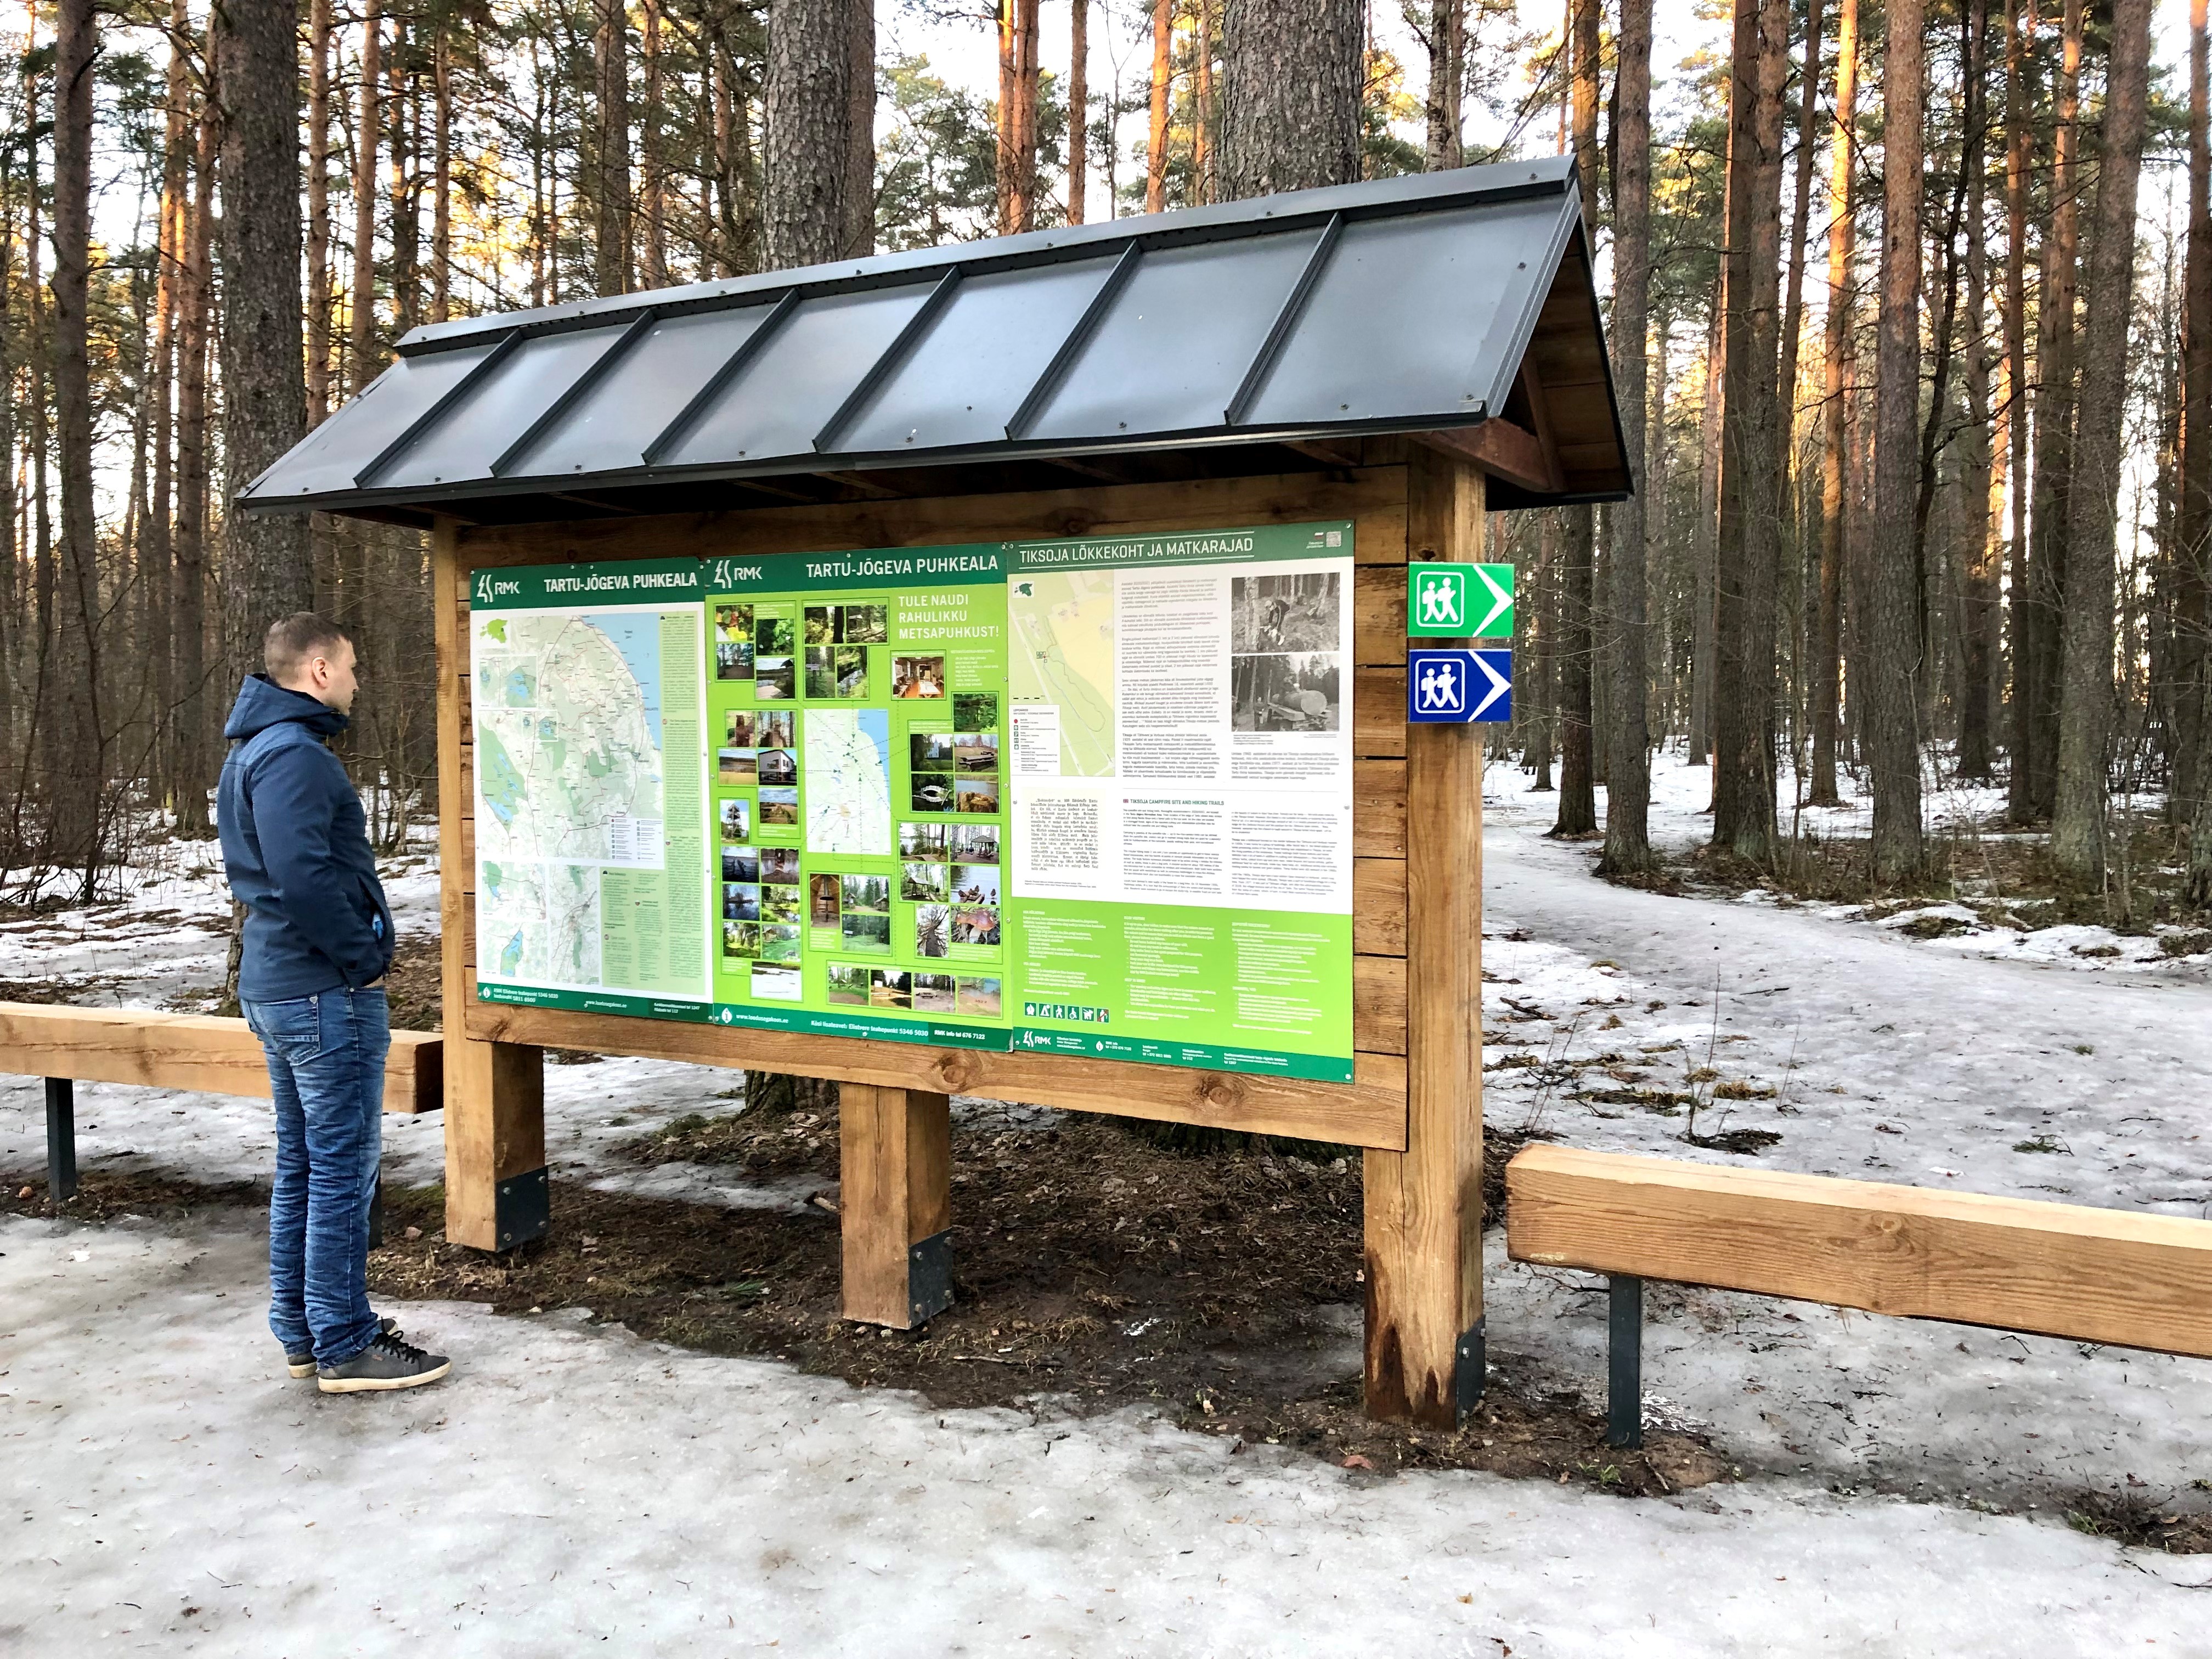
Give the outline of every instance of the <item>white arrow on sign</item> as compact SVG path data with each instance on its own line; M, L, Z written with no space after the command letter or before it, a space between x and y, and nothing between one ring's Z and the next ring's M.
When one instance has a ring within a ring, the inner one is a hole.
M1488 688L1468 717L1471 721L1479 721L1490 707L1501 696L1510 693L1511 685L1510 678L1499 672L1491 663L1486 653L1473 653L1473 661L1490 683Z
M1476 626L1475 632L1479 635L1501 616L1514 607L1513 593L1500 586L1484 566L1479 564L1474 567L1475 574L1490 592L1492 603L1489 611Z

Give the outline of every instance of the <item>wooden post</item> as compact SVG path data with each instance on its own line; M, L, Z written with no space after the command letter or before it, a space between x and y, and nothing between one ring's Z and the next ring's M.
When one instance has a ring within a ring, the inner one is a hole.
M1480 1201L1482 1170L1480 983L1482 726L1416 723L1406 728L1407 805L1407 1138L1404 1152L1368 1149L1364 1162L1366 1293L1365 1401L1370 1415L1453 1428L1483 1391ZM1408 459L1408 559L1480 560L1486 497L1484 473L1467 462L1417 447Z
M434 628L438 676L442 1021L443 1024L447 1239L483 1249L507 1249L544 1235L550 1223L544 1127L542 1050L533 1046L471 1041L465 1034L473 967L468 951L471 879L464 823L474 793L461 762L470 653L463 618L467 581L453 520L441 518L433 534Z
M946 1095L848 1083L840 1084L842 1257L842 1310L845 1318L904 1330L919 1326L950 1304L949 1098Z

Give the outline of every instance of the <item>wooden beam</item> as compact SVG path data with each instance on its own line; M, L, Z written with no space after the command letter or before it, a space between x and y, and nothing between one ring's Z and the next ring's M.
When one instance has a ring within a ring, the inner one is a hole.
M672 514L635 518L488 526L465 533L460 545L468 566L696 555L702 547L747 556L1122 534L1349 518L1357 520L1355 557L1362 564L1404 564L1405 468L1387 465L1343 474L1300 472L1261 477L1076 487L1058 490L902 499L895 502L819 502L725 513ZM766 489L759 481L736 479L731 484Z
M1557 495L1564 490L1563 476L1557 457L1535 434L1503 417L1494 416L1475 426L1422 434L1418 441L1425 447L1481 467L1485 471L1535 494Z
M1356 440L1349 441L1350 447L1345 443L1316 440L1284 440L1283 447L1305 457L1334 467L1353 468L1360 465Z
M266 1099L271 1092L264 1051L243 1019L142 1010L0 1003L0 1071L83 1081L118 1083ZM437 1109L441 1076L441 1038L435 1033L394 1031L386 1065L383 1109L401 1115Z
M1402 1152L1369 1149L1364 1163L1366 1284L1365 1400L1370 1415L1453 1428L1482 1390L1480 1005L1482 726L1403 725L1409 833L1405 879L1407 1090L1407 1145ZM1469 562L1481 559L1486 482L1480 470L1440 455L1417 452L1408 466L1407 547L1419 556Z
M843 1317L898 1329L914 1328L945 1309L951 1302L949 1099L945 1094L849 1084L840 1085L841 1195Z
M473 881L473 848L465 844L464 814L472 798L473 779L464 767L468 646L464 605L468 576L460 562L456 527L442 519L432 535L440 799L442 1024L453 1043L445 1067L447 1229L449 1240L483 1249L505 1249L542 1235L549 1224L549 1180L544 1148L542 1052L536 1045L483 1042L470 1035L467 1015L473 1002L467 952Z
M864 474L848 471L823 471L808 475L831 482L857 491L872 500L897 499L899 492L867 477Z
M927 1047L874 1040L662 1021L471 1001L466 1019L471 1036L732 1067L766 1070L878 1085L1044 1104L1057 1108L1368 1146L1402 1147L1406 1142L1405 1059L1392 1054L1358 1053L1351 1085L1060 1055Z
M1507 1168L1509 1252L1516 1261L1730 1289L1903 1316L1942 1320L2199 1357L2212 1357L2212 1221L1534 1145Z

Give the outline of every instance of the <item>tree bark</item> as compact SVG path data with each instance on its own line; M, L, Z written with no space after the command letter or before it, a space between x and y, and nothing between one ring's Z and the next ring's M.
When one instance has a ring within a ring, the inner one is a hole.
M848 226L846 200L851 174L847 148L852 142L852 0L772 0L769 15L769 49L763 94L762 234L763 264L773 270L829 262L843 255Z
M434 47L434 131L431 323L443 323L450 319L453 256L452 231L453 125L454 111L452 80L453 46L445 26L440 23Z
M1594 508L1582 505L1561 509L1563 536L1559 629L1556 657L1560 679L1560 768L1554 836L1582 836L1596 830L1592 640L1595 527ZM1581 192L1584 231L1594 249L1599 228L1600 161L1597 137L1598 76L1601 33L1599 0L1571 0L1571 91L1573 141Z
M1623 0L1617 41L1613 327L1614 380L1626 451L1634 471L1632 495L1613 507L1608 520L1612 540L1607 571L1612 701L1608 726L1607 806L1601 872L1616 878L1645 875L1653 866L1647 827L1650 785L1647 696L1648 471L1646 419L1650 264L1650 117L1652 0Z
M2179 507L2180 559L2195 593L2192 613L2177 620L2177 630L2195 629L2191 650L2193 674L2181 687L2190 708L2189 744L2191 760L2185 791L2177 783L2191 830L2186 884L2190 902L2200 908L2212 903L2212 708L2207 708L2204 683L2208 533L2212 533L2212 143L2208 143L2208 114L2212 112L2212 89L2208 84L2212 37L2208 37L2207 0L2191 0L2187 246L2185 270L2181 494Z
M2010 506L2007 621L2009 672L2005 726L2008 751L2008 811L2015 821L2026 815L2027 767L2033 737L2028 663L2033 645L2029 623L2030 547L2028 526L2031 407L2041 421L2040 395L2031 404L2031 379L2026 351L2027 193L2033 151L2027 53L2035 25L2035 0L2007 0L2007 184L2005 355L2011 402L2006 447Z
M597 15L594 41L596 96L595 152L592 172L594 265L598 290L602 295L628 293L633 286L633 220L631 195L627 7L623 0L595 0Z
M1958 769L1960 778L1985 782L1993 776L1993 732L2000 552L1991 507L1992 450L1990 355L1986 312L1985 139L1987 126L1987 0L1966 0L1962 51L1966 69L1960 166L1966 179L1966 297L1964 387L1967 406L1962 461L1964 494L1961 666L1959 706Z
M381 130L382 30L380 0L365 0L357 116L351 185L355 210L353 268L349 307L348 391L357 397L374 376L375 216L378 196L376 183Z
M1066 182L1066 223L1079 226L1085 222L1085 198L1088 157L1087 63L1088 56L1088 0L1071 0L1071 56L1068 89L1069 119Z
M209 465L207 376L211 284L212 191L216 169L216 116L211 89L198 109L179 301L178 426L178 501L172 595L176 811L180 835L203 837L210 829L208 793L215 771L210 762L211 689L207 683L205 587Z
M1463 166L1462 105L1466 76L1464 52L1466 0L1431 0L1427 40L1430 64L1426 104L1427 125L1425 161L1430 172Z
M1757 864L1771 860L1776 844L1775 723L1779 446L1777 422L1778 204L1788 9L1785 0L1736 0L1724 267L1726 382L1717 575L1714 844Z
M2074 344L2078 257L2078 148L2079 82L2084 24L2082 0L2064 0L2061 64L2057 79L2049 222L2044 236L2037 363L2038 394L2027 589L2024 605L2027 649L2015 664L2015 698L2021 698L2025 678L2026 720L2014 758L2008 811L2015 823L2047 820L2055 810L2061 676L2059 609L2068 558L2068 513L2074 416Z
M331 63L333 29L331 0L311 0L309 19L309 70L307 135L307 191L306 253L307 284L306 380L308 423L316 426L329 415L331 405L331 228L329 190ZM185 27L185 0L172 0L171 27L173 33ZM173 71L172 100L177 98L177 75Z
M2068 549L2063 620L2063 691L2051 853L2061 870L2086 882L2102 879L2107 865L2106 807L2114 706L2113 662L2118 496L2124 459L2128 335L2132 301L2137 189L2146 128L2150 0L2115 0L2102 126L2094 238L2084 325L2082 367L2069 501Z
M1169 104L1171 82L1171 59L1174 8L1172 0L1154 0L1153 9L1146 172L1146 212L1152 215L1164 211Z
M1919 468L1917 434L1920 350L1918 318L1924 92L1924 14L1921 0L1889 0L1883 64L1884 209L1876 368L1875 496L1869 561L1869 669L1863 723L1874 792L1872 860L1876 881L1896 884L1917 876L1923 860L1917 721L1921 642L1917 622L1912 550Z
M227 0L219 42L219 81L225 113L222 153L224 210L222 352L226 493L233 498L302 438L306 429L301 280L300 81L295 0ZM225 586L230 612L245 624L231 631L230 665L235 678L259 665L261 629L275 617L313 604L313 578L306 519L299 516L225 514Z
M1857 72L1857 0L1840 0L1838 21L1835 124L1832 136L1828 185L1829 239L1822 416L1823 431L1820 563L1815 634L1809 696L1813 737L1808 805L1840 805L1837 771L1842 665L1842 631L1849 522L1846 415L1852 340L1851 271L1855 226L1854 189Z
M850 59L845 185L843 196L845 258L864 258L875 251L875 39L873 0L852 0L848 46Z
M1712 715L1715 654L1717 530L1719 499L1723 421L1725 400L1724 282L1717 279L1708 305L1705 385L1699 420L1698 516L1692 539L1692 581L1690 703L1686 764L1707 766L1712 753Z
M88 318L93 76L98 40L94 0L59 0L54 60L52 343L56 454L59 471L60 501L54 680L58 763L50 799L51 856L56 864L77 872L79 902L92 901L102 860L101 811L104 750L99 679L99 554L94 502L93 430Z
M1229 200L1355 181L1360 175L1360 123L1364 39L1364 9L1358 0L1228 0L1224 10L1220 149L1218 167L1222 197Z

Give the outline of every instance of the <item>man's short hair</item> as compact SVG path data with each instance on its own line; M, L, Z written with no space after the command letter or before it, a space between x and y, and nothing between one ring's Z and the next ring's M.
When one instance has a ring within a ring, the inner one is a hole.
M349 635L339 626L318 614L302 611L280 618L270 625L264 637L264 663L269 677L282 685L298 674L305 664L314 657L332 655L340 643L349 640Z

